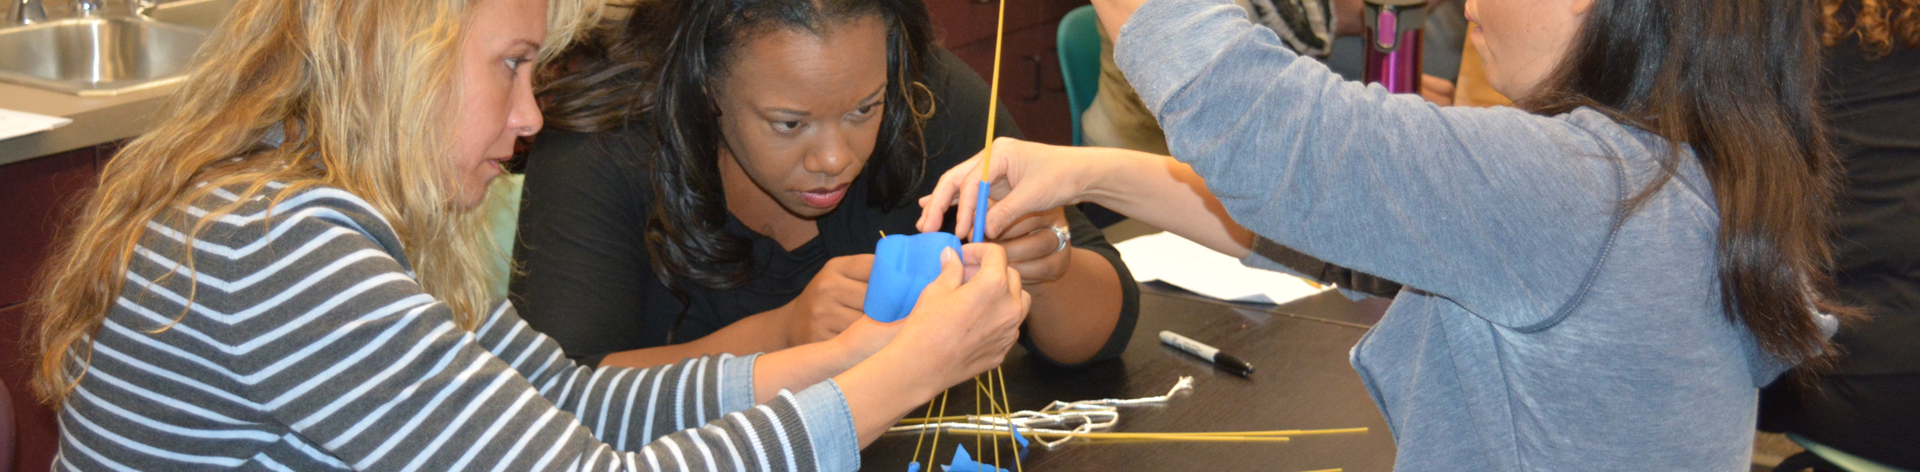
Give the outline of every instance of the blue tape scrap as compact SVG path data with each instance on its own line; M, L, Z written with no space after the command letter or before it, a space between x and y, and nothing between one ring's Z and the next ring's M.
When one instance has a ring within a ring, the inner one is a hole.
M1018 445L1018 455L1023 461L1027 456L1029 451L1028 447L1029 443L1027 438L1021 433L1016 424L1009 422L1010 429Z
M883 323L890 323L904 318L910 313L921 293L941 272L940 255L941 249L950 248L960 254L960 242L958 237L950 233L934 232L912 235L888 235L877 243L874 262L869 278L863 309L870 318Z
M980 463L972 459L965 448L962 446L956 446L956 451L951 463L942 467L943 471L948 472L1007 472L1006 469L995 467L991 465Z

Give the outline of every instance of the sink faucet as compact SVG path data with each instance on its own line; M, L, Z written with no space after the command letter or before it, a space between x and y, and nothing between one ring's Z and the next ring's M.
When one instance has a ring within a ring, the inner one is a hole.
M91 17L100 15L104 6L100 0L74 0L73 5L74 17Z
M10 0L15 6L7 21L7 25L26 25L44 21L47 19L45 11L40 0Z

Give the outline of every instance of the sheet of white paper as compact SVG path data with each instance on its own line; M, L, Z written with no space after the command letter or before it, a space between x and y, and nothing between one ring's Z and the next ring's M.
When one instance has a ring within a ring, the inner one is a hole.
M1161 232L1124 241L1115 245L1136 280L1142 282L1158 280L1216 299L1281 304L1318 293L1331 287L1318 287L1304 279L1288 274L1243 266L1238 260L1171 233Z
M41 115L5 109L0 109L0 140L31 134L64 126L71 123L71 119Z

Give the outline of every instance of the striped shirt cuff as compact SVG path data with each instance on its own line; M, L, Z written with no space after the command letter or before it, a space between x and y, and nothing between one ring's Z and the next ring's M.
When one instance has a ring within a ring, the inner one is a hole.
M755 354L728 358L719 374L721 389L719 400L720 416L726 413L744 411L756 405L753 386L754 367L760 354Z
M830 379L805 389L794 396L794 402L810 435L819 470L826 471L845 471L860 470L859 441L847 401L836 381Z

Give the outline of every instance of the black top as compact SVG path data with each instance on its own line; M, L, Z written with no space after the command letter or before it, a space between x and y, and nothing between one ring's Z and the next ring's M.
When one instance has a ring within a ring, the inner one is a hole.
M1884 57L1868 61L1858 43L1850 41L1828 49L1825 95L1821 98L1828 111L1833 147L1844 163L1849 184L1839 199L1834 246L1836 258L1836 282L1843 298L1866 307L1872 320L1842 329L1835 339L1847 352L1838 370L1853 374L1920 374L1920 50L1901 47Z
M1844 162L1849 185L1839 198L1835 224L1836 283L1841 299L1867 309L1868 321L1844 325L1834 338L1842 353L1835 367L1808 386L1786 376L1761 391L1757 426L1764 431L1793 432L1832 447L1895 467L1919 469L1920 407L1914 400L1920 393L1920 51L1900 46L1888 56L1868 61L1856 40L1828 48L1822 101L1827 110L1834 149Z
M651 135L642 128L617 132L584 134L549 130L539 134L528 161L515 258L523 272L514 275L509 292L527 323L558 341L570 357L592 366L609 353L669 344L667 335L683 306L653 272L643 236L652 197L642 158L651 154ZM883 231L889 234L913 234L920 210L910 199L894 209L867 207L868 174L864 172L850 185L841 207L815 220L820 235L789 252L772 239L752 231L729 213L726 230L751 240L754 268L748 281L736 289L718 290L682 282L692 308L674 336L676 343L701 338L745 317L781 307L797 297L831 257L872 253ZM924 129L929 156L925 175L913 195L929 194L938 176L982 150L988 89L984 81L949 51L937 49L929 68L928 85L935 95L936 110ZM1118 357L1126 347L1138 314L1138 288L1113 246L1077 210L1067 210L1074 246L1098 253L1112 263L1122 283L1123 303L1119 321L1106 344L1090 362ZM998 136L1021 137L1004 107L998 111ZM1021 343L1037 353L1025 335ZM949 213L946 228L951 231L953 214Z

